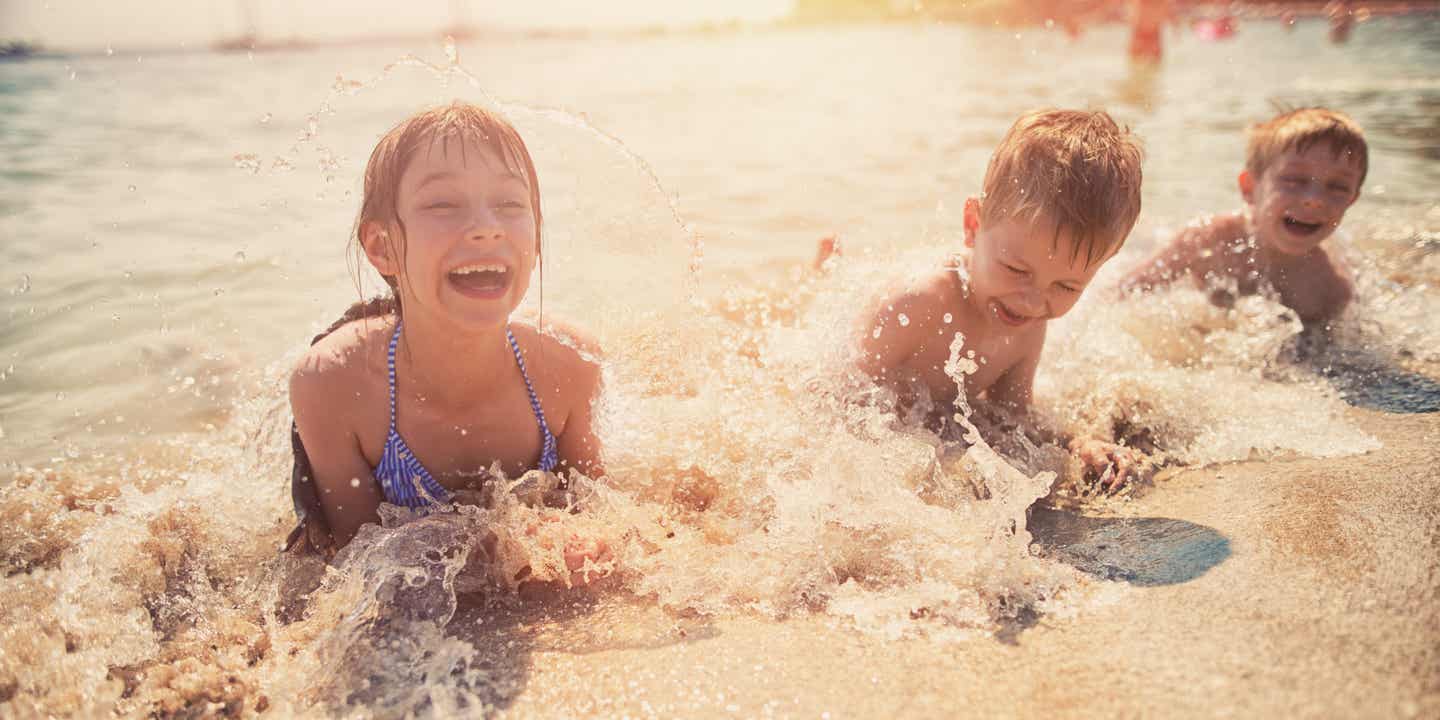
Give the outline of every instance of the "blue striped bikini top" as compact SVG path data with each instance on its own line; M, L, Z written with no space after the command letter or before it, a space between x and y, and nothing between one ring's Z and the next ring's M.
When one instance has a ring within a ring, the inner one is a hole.
M373 471L373 475L380 484L387 502L416 509L439 503L450 502L453 494L437 482L409 448L398 431L396 421L396 386L395 355L403 324L398 320L389 345L387 357L390 412L390 426L380 461ZM558 463L556 442L548 426L543 411L526 370L522 355L513 335L507 326L506 336L524 381L532 409L542 437L542 450L538 467L542 471L551 472Z

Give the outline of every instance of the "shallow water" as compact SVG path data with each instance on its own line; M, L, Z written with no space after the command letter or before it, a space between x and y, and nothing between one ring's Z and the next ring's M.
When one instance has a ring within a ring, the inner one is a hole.
M380 715L508 706L524 696L531 652L657 647L712 631L727 618L821 620L859 638L903 639L929 649L1007 638L1043 617L1080 617L1126 588L1189 582L1226 562L1232 549L1222 531L1166 517L1107 522L1107 500L1037 522L1031 504L1074 477L1058 449L1003 435L967 448L891 422L844 369L847 327L859 298L932 263L955 244L960 201L976 190L991 149L1016 114L1037 105L1105 106L1146 140L1145 211L1123 254L1101 272L1099 288L1196 213L1233 209L1245 127L1279 103L1336 105L1370 132L1371 174L1337 241L1356 265L1362 293L1328 356L1297 361L1297 325L1272 302L1254 297L1222 311L1191 290L1119 304L1094 291L1053 330L1038 386L1040 411L1063 431L1124 423L1178 466L1387 452L1345 403L1402 413L1435 409L1440 324L1433 312L1440 275L1440 124L1435 17L1377 18L1343 48L1324 44L1316 22L1291 32L1252 22L1229 44L1181 39L1157 73L1134 73L1123 64L1120 28L1099 28L1072 44L1055 33L937 26L853 27L645 37L506 39L459 47L456 68L441 47L351 47L241 55L75 56L0 65L0 254L0 441L16 478L3 481L0 698L20 715L274 710L287 714L365 708ZM529 563L542 578L559 560L524 528L548 513L518 503L371 532L354 545L344 571L325 576L274 555L290 523L285 369L308 338L357 296L345 249L364 160L376 136L418 105L452 97L501 102L536 153L547 219L544 310L591 327L606 347L608 383L603 418L610 473L558 527L604 536L618 552L601 600L566 592L526 600L512 595L504 573L466 565L481 526L502 535L504 568ZM844 233L849 253L825 279L798 271L820 233ZM812 679L820 688L850 682L839 669ZM293 596L319 582L307 604Z

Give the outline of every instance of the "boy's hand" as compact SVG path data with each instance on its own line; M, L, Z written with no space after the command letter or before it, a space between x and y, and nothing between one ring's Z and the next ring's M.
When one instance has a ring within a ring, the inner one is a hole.
M1075 438L1069 444L1070 452L1080 460L1087 474L1093 472L1098 478L1097 484L1102 492L1112 493L1120 489L1133 478L1138 480L1146 463L1144 455L1135 449L1092 438Z

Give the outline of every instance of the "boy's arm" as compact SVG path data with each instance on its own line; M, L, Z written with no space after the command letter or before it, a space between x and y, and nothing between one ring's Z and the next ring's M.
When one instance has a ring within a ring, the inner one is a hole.
M932 325L935 302L922 293L907 292L885 298L874 314L860 328L858 367L878 383L893 386L900 380L900 370L907 360L915 354L923 338Z
M986 392L987 404L995 405L1007 413L1012 413L1018 417L1027 413L1032 399L1034 379L1038 368L1046 330L1041 328L1034 350L1002 374Z
M337 549L346 545L363 524L378 522L378 508L383 499L379 486L352 430L346 423L338 421L335 400L354 395L337 391L336 384L343 379L343 372L325 368L313 347L291 375L289 386L293 416L315 476L308 481L313 482Z
M1165 287L1188 275L1198 277L1203 276L1205 268L1201 267L1204 262L1206 251L1212 243L1214 233L1205 226L1184 229L1150 258L1127 273L1120 283L1120 290L1125 293L1146 292Z

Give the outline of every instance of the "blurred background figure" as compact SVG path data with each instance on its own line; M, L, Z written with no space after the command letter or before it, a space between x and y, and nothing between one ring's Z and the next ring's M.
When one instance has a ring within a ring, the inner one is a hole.
M1280 14L1280 21L1287 32L1293 31L1298 18L1296 14L1293 10L1287 9Z
M1132 0L1131 35L1129 50L1129 56L1133 64L1158 65L1163 56L1162 35L1164 26L1172 17L1173 9L1171 0Z
M1332 43L1341 44L1347 42L1354 24L1354 17L1351 2L1347 0L1331 0L1325 7L1325 12L1329 22L1329 36Z

